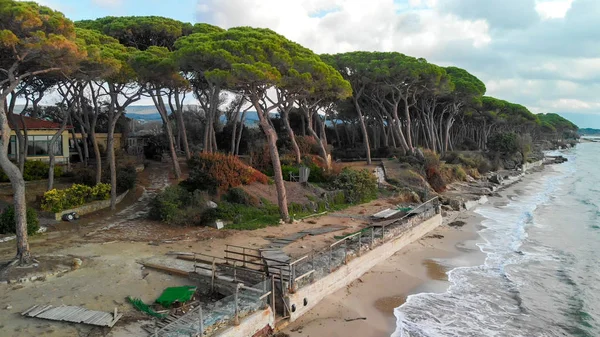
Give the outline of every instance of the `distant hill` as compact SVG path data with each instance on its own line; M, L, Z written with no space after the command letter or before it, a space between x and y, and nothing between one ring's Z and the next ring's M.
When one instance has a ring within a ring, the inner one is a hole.
M586 128L580 128L578 131L580 135L585 136L600 136L600 129Z
M155 105L136 105L127 107L126 111L125 116L132 119L144 122L157 121L163 121L160 115L157 111ZM246 114L246 120L245 124L248 126L258 126L258 116L256 111L248 111ZM16 114L20 113L23 109L25 105L16 105L14 111ZM224 122L226 121L225 116L221 116L221 121ZM171 113L170 109L167 107L169 113Z

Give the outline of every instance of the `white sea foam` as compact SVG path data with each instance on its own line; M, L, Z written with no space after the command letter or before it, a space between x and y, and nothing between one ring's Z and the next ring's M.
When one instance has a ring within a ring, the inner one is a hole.
M574 318L566 315L581 316L587 321L586 314L597 312L577 296L571 270L566 270L578 260L574 257L578 252L570 254L559 244L554 244L559 234L554 231L563 223L558 219L565 214L552 214L557 205L571 202L565 197L557 199L554 194L573 196L571 180L577 169L576 156L569 155L570 162L547 172L532 180L518 186L523 192L501 208L490 205L479 206L476 212L487 218L481 223L485 228L479 232L484 241L478 244L480 250L486 254L485 264L480 266L456 268L449 272L450 288L442 294L424 293L409 296L405 304L395 310L397 328L392 337L481 336L565 336L577 331L577 325L569 323ZM590 279L600 281L600 272L592 268ZM582 336L588 336L584 325ZM556 289L555 293L549 293L548 289ZM592 330L596 323L592 318Z

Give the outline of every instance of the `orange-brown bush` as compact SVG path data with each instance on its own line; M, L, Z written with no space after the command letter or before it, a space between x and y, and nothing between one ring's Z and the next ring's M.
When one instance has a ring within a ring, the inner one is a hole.
M188 165L190 172L190 176L185 184L188 188L193 189L208 190L213 193L220 192L225 192L232 188L257 182L265 184L268 183L268 177L252 167L245 164L238 158L234 156L217 153L204 153L194 156L188 161Z
M298 146L302 155L317 154L318 152L318 148L317 141L314 137L310 136L296 136L295 138Z
M427 180L433 189L437 192L442 192L446 190L446 184L441 173L441 163L438 155L433 152L429 150L424 150L424 166L425 176Z

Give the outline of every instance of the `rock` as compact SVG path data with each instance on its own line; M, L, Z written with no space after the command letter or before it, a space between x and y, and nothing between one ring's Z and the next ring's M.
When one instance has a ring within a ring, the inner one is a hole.
M215 202L211 201L207 201L209 202L206 202L206 207L211 208L209 209L214 209L218 208L218 206Z
M462 207L462 204L460 200L455 199L451 199L449 202L449 206L455 211L460 211Z
M73 258L72 269L72 270L76 270L80 268L83 262L81 259L77 258Z
M495 184L502 184L502 177L497 174L494 174L488 178L488 181Z
M7 305L5 309L7 310L11 310L12 308L13 307L9 304L10 305Z

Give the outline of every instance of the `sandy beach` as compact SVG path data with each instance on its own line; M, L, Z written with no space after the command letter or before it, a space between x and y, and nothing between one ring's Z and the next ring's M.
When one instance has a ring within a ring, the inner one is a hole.
M395 329L396 320L393 309L403 304L408 295L424 292L444 292L448 286L447 276L446 272L456 267L478 265L483 263L485 256L475 244L480 240L478 233L482 217L475 213L467 211L450 214L444 219L444 224L423 238L411 244L385 261L377 265L367 273L347 287L327 297L315 308L282 331L293 337L300 336L312 337L323 336L353 336L376 337L389 336ZM463 226L448 226L458 224Z

